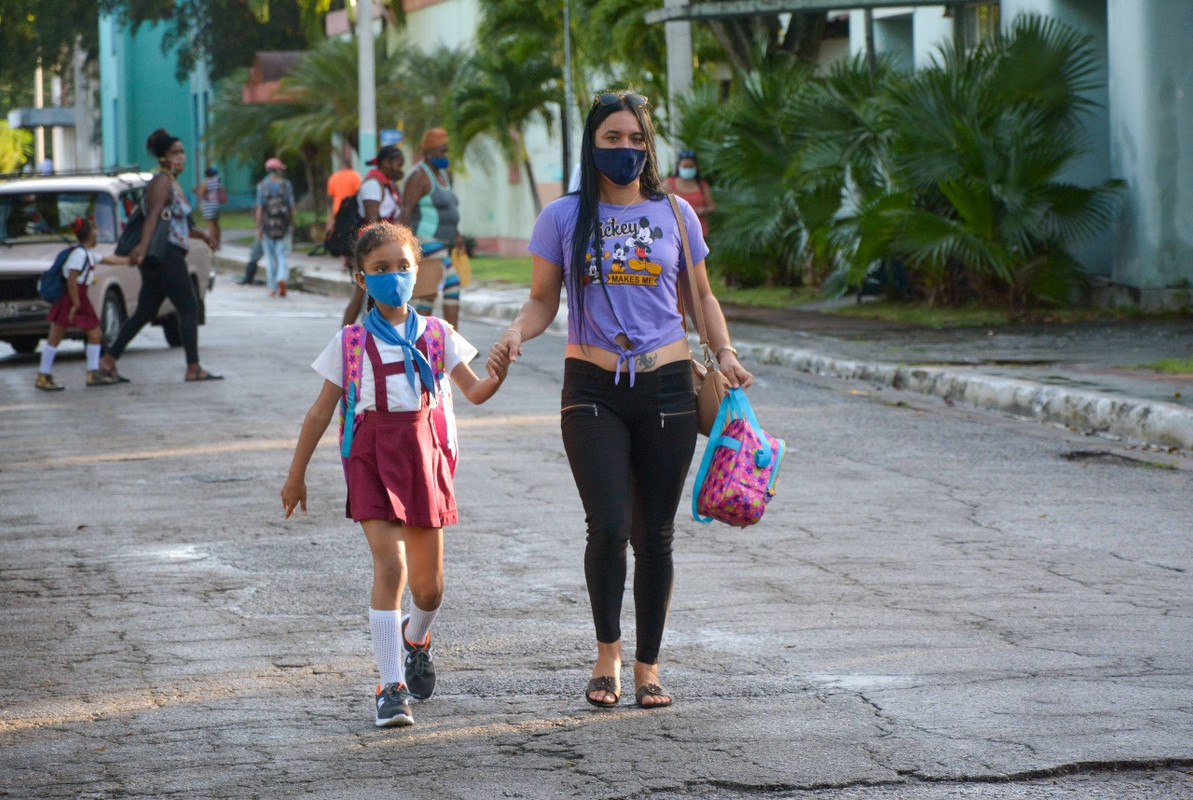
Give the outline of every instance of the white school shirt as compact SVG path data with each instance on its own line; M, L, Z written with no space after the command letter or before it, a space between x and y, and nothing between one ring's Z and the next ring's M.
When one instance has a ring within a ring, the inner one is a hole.
M422 405L422 381L415 370L415 384L417 391L412 389L405 373L387 376L386 389L389 411L417 411ZM341 329L325 349L311 365L318 374L338 386L343 387L343 330ZM445 380L450 380L451 372L461 363L468 363L478 354L477 349L447 323L441 321L446 333L444 346ZM356 404L356 415L376 408L376 396L372 366L365 350L362 354L362 373L359 397ZM390 345L373 336L382 363L391 363L404 360L403 349L395 345ZM425 331L426 319L420 317L418 335L422 336Z
M397 221L401 209L398 200L392 192L374 177L364 179L357 193L358 212L362 220L366 218L364 204L365 200L371 200L379 203L379 220Z
M77 280L79 285L90 286L95 282L94 268L102 257L95 251L79 246L70 253L62 265L63 279L69 279L70 270L78 270L80 274Z

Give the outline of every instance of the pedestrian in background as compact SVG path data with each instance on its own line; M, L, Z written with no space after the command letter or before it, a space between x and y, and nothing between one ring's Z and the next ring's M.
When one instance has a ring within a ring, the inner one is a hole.
M707 237L709 231L708 218L715 209L711 186L701 177L696 151L689 149L680 151L674 172L667 180L668 191L685 200L690 204L698 217L703 235Z
M331 203L331 208L325 227L325 240L331 235L334 229L335 217L343 200L357 193L361 185L362 180L361 176L353 167L353 162L350 156L345 155L341 157L341 167L328 178L327 185L327 194Z
M532 254L532 282L529 299L489 353L494 368L520 356L523 342L541 334L556 316L565 285L568 305L568 329L561 404L561 435L588 522L584 567L597 640L597 660L583 697L601 708L616 706L620 698L621 644L620 617L627 573L626 545L632 546L635 562L633 588L636 613L635 696L638 706L656 708L672 704L671 695L659 684L658 661L673 583L672 545L674 520L695 446L697 422L688 340L677 305L679 272L687 269L677 219L658 171L654 135L646 97L628 91L597 94L587 115L581 146L581 188L548 204L536 221L528 248ZM691 248L690 286L703 310L711 346L731 386L749 386L754 378L736 358L722 310L710 287L704 261L708 250L691 204L677 200Z
M199 362L198 343L198 301L186 263L190 238L203 239L209 247L213 244L206 232L190 225L191 207L177 179L186 167L185 149L180 139L171 135L164 129L157 129L148 137L147 148L158 160L159 169L146 188L145 194L147 207L140 240L129 254L127 263L140 269L141 286L135 311L122 327L115 341L100 360L100 370L106 375L122 380L116 369L116 363L129 343L144 326L156 318L162 302L169 298L177 313L179 331L187 364L185 381L216 380L222 378L205 370ZM164 258L146 255L158 225L168 225L168 243Z
M66 388L54 381L51 373L58 347L68 329L79 329L86 333L86 386L105 386L120 382L119 378L102 373L99 369L102 338L101 320L89 298L88 289L94 282L94 267L101 262L128 264L128 258L114 255L102 256L95 251L97 240L97 227L94 219L76 218L73 225L78 243L62 264L62 270L65 282L65 294L49 308L48 318L51 323L46 345L42 349L39 372L35 381L35 388L46 391L58 391Z
M195 190L196 197L199 198L201 216L206 221L209 235L213 244L213 249L219 249L221 241L220 217L222 206L227 200L227 194L222 185L218 169L210 165L205 171L205 178Z
M299 507L306 513L305 471L338 403L346 415L343 432L348 455L344 465L348 490L347 515L361 525L372 553L374 573L369 616L372 641L380 675L375 701L376 726L413 724L409 700L431 698L436 684L429 632L443 596L443 528L458 520L454 489L454 422L434 418L435 411L451 413L450 378L472 403L480 404L492 397L505 377L505 366L489 366L487 378L478 378L467 363L478 353L458 332L434 317L423 318L409 306L418 268L418 243L410 229L386 221L364 228L357 243L355 281L372 297L372 308L363 322L363 343L355 326L341 330L311 366L324 378L322 391L305 417L287 479L281 491L286 519ZM357 391L351 391L345 384L345 353L355 351L361 367ZM401 616L401 600L408 579L412 597L411 614Z
M415 307L421 314L429 314L441 292L444 319L454 327L458 327L461 279L452 264L449 251L453 246L463 250L464 242L459 233L459 201L453 189L450 168L448 133L444 128L432 128L424 134L421 145L422 160L416 164L404 187L401 221L412 229L418 237L422 247L421 277L414 296Z
M254 212L257 230L257 238L261 240L263 251L267 260L267 283L270 296L286 297L289 268L288 259L291 247L295 200L293 186L285 176L286 167L279 158L269 158L265 164L268 174L257 186L257 200Z
M366 163L372 167L359 187L356 196L358 215L363 224L372 224L381 221L398 221L401 210L401 198L397 186L404 174L405 156L398 146L390 144L382 147L374 158ZM353 294L342 318L342 325L349 325L357 321L364 305L365 290L359 284L354 287ZM350 259L345 259L347 266Z

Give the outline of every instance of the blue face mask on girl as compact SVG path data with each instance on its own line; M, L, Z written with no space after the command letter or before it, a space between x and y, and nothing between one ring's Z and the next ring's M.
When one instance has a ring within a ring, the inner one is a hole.
M629 148L594 148L592 152L595 165L597 169L614 183L623 186L630 184L641 175L644 168L647 154L645 149Z
M379 274L368 274L364 275L366 292L377 302L391 307L400 308L406 305L412 296L415 280L415 273L411 271L405 272L390 272Z

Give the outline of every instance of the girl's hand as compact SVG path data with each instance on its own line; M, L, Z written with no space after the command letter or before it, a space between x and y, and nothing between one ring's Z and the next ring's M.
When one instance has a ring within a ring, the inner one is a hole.
M499 386L507 377L509 365L509 358L499 353L495 354L494 349L498 347L496 345L491 349L489 357L486 364L486 370L488 374Z
M290 519L297 507L301 506L301 511L304 516L307 512L307 491L304 480L300 478L289 477L282 488L281 496L285 513L284 519Z
M491 363L496 362L507 365L512 362L516 362L518 357L522 354L521 344L523 339L517 330L507 329L490 349L489 359Z
M721 353L719 360L720 371L728 378L731 388L747 388L754 383L754 376L744 367L733 353L727 350Z

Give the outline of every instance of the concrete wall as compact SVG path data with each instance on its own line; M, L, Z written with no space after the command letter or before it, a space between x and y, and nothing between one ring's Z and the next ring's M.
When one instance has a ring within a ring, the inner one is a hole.
M1193 39L1193 4L1185 0L1108 0L1108 45L1110 56L1110 170L1129 182L1112 272L1113 281L1139 289L1140 299L1147 305L1165 302L1165 290L1187 287L1193 282L1193 74L1187 48Z
M460 199L461 233L478 238L483 252L518 255L523 255L536 216L524 173L520 167L507 165L495 148L479 138L465 156L464 164L453 164L456 192ZM428 51L440 46L473 48L480 15L477 0L435 0L408 11L407 34L410 40ZM557 138L549 139L541 128L527 131L527 141L536 178L545 203L559 194L561 156ZM420 158L417 142L409 142L406 148L411 165Z
M1110 110L1109 77L1110 55L1108 49L1107 0L1002 0L1002 23L1006 29L1020 13L1035 13L1052 18L1091 38L1099 66L1095 79L1100 87L1085 96L1093 104L1082 116L1083 138L1083 152L1058 179L1084 186L1097 185L1117 176L1112 169L1110 153ZM1074 246L1074 254L1082 264L1087 275L1110 279L1118 231L1109 230L1101 236Z

